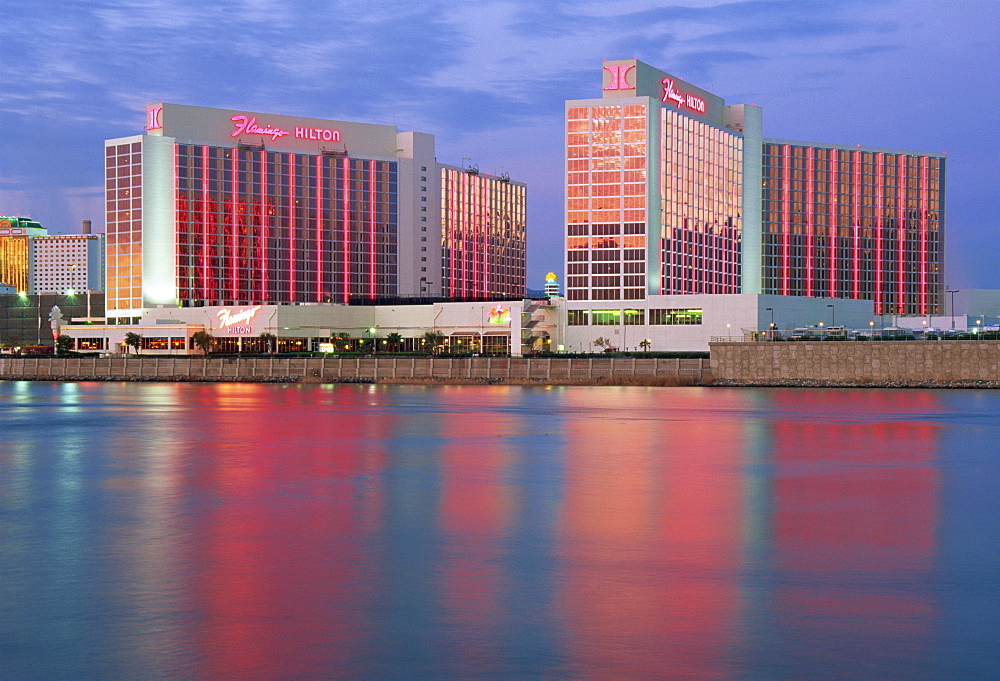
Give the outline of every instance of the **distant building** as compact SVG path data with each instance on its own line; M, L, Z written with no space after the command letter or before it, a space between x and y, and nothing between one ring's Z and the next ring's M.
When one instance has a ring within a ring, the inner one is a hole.
M30 219L21 217L0 217L0 281L13 287L15 293L40 294L62 294L70 292L102 291L104 287L104 262L105 252L104 235L90 234L90 221L84 221L82 233L69 235L50 235L45 227Z
M50 235L31 238L29 252L29 278L28 293L35 294L99 291L104 290L104 235L78 234L74 235Z
M0 282L13 287L18 292L27 292L29 284L30 260L30 238L47 235L47 230L38 223L26 217L0 217Z

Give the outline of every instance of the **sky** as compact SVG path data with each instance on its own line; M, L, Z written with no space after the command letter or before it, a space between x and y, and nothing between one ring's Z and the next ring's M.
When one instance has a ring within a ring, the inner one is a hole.
M28 215L56 233L76 233L83 218L103 232L103 140L142 133L146 102L163 102L383 124L436 135L438 161L457 165L474 163L487 173L505 172L528 185L528 287L542 289L546 271L563 272L563 101L601 96L601 60L637 58L735 103L752 103L763 107L765 137L947 153L946 284L954 288L1000 288L1000 3L995 0L629 0L448 0L241 0L52 1L41 3L5 2L0 29L0 215Z

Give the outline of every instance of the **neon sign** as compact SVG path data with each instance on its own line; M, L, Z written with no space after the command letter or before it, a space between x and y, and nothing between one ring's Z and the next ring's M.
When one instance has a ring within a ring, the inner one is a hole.
M493 324L505 324L510 323L510 308L499 304L490 308L488 319L488 323Z
M147 121L146 126L147 131L159 129L162 129L161 114L162 116L162 107L153 107L146 110Z
M294 136L298 139L325 141L334 141L339 142L341 138L339 130L333 130L321 128L317 128L295 127Z
M244 115L238 115L231 118L236 128L230 137L237 137L243 133L266 136L270 136L272 140L276 140L291 134L289 131L274 127L269 124L262 127L257 124L256 117L248 117Z
M706 113L706 101L694 95L681 93L675 89L673 80L669 78L662 79L663 89L662 102L665 103L673 102L679 110L686 107L698 113Z
M219 330L225 330L231 333L252 333L251 323L257 312L261 309L262 305L258 305L233 314L228 308L220 310L217 314L220 320Z
M626 75L634 66L634 64L625 64L623 65L612 65L602 67L611 74L611 81L608 87L603 88L606 91L621 90L630 90L635 88L627 83Z

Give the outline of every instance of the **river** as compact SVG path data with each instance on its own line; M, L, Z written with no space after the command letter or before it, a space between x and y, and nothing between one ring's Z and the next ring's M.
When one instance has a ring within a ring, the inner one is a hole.
M5 382L0 385L0 676L3 681L207 679L435 679L789 679L990 679L1000 667L1000 391L488 386L408 386Z

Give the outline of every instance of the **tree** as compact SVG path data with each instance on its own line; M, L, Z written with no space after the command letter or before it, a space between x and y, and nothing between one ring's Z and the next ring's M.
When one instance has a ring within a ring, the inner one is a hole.
M397 350L398 346L402 343L403 339L399 333L395 332L392 332L386 335L385 340L387 343L390 350L393 351Z
M213 346L214 340L211 334L203 330L194 333L191 337L192 342L207 356Z
M275 335L265 331L259 334L259 338L265 346L267 352L272 353L276 352L276 344L277 338Z
M643 349L644 351L648 352L651 345L651 340L649 339L644 339L639 343L639 347Z
M62 334L57 337L55 344L57 354L65 354L72 348L73 342L73 338L65 334Z
M435 352L437 348L443 344L445 340L445 336L437 331L432 330L426 332L423 337L424 342L430 348L431 352Z
M338 351L346 351L350 349L350 344L351 336L348 332L339 331L331 334L330 338Z
M604 337L598 337L593 341L593 345L606 351L610 350L612 347L611 342L608 338Z
M124 339L124 346L134 348L136 356L138 355L142 342L142 335L132 332L126 332Z

